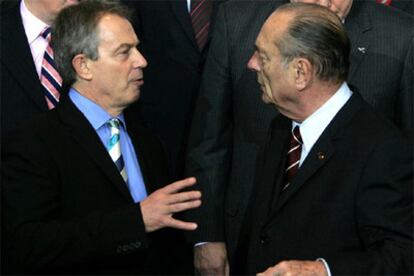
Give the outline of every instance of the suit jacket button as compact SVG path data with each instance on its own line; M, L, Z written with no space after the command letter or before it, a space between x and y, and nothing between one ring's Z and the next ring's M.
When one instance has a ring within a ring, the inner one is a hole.
M140 248L141 246L141 242L138 241L130 244L136 249Z

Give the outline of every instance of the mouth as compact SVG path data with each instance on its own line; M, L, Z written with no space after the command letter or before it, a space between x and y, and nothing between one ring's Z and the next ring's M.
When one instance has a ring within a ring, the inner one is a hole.
M144 81L142 77L140 78L136 78L132 80L131 79L131 83L135 84L138 88L139 87L143 85L144 83Z

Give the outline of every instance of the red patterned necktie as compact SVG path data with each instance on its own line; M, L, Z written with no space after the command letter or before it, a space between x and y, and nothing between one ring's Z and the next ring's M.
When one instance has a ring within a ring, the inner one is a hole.
M392 1L393 0L378 0L375 2L380 3L386 5L390 5Z
M190 15L195 36L200 51L203 49L207 41L210 27L210 21L212 10L212 4L211 0L191 0L191 6Z
M53 51L50 45L51 36L50 31L50 27L47 27L40 35L48 42L45 53L43 58L41 72L40 80L42 85L46 101L49 109L53 109L57 105L59 101L62 85L62 79L58 72L57 72L55 63L53 57Z
M285 174L286 183L282 190L283 191L284 190L289 186L297 172L299 167L303 141L302 140L299 129L299 126L296 126L293 131L291 137L289 148L287 155L287 160Z

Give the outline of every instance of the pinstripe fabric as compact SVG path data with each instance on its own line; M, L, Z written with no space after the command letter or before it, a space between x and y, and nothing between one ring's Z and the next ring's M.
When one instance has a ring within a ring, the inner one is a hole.
M124 162L121 151L120 140L120 122L118 119L114 118L110 119L107 123L110 129L111 133L110 139L107 148L112 160L113 160L125 183L127 183L128 179Z
M50 28L46 28L42 33L41 36L48 41L48 44L43 58L42 65L40 80L43 87L43 91L46 99L47 104L49 109L53 109L57 105L59 101L62 85L62 79L58 72L57 72L55 63L53 57L53 51L50 45L51 36L50 32Z

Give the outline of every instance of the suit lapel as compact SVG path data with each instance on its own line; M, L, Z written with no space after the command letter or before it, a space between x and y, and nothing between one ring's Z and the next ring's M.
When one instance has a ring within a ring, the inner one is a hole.
M2 11L2 16L7 17L2 20L3 25L1 30L14 30L11 35L5 35L4 32L1 36L2 50L1 58L5 60L1 65L8 68L10 72L19 83L23 89L22 90L43 110L47 111L47 106L43 93L39 93L32 88L37 87L40 92L41 90L41 86L39 80L25 33L19 9L19 2L16 1L16 3L12 11L8 13Z
M112 160L97 134L83 114L79 111L68 97L65 97L61 102L57 108L60 118L67 128L69 133L85 152L85 158L88 157L94 161L102 171L103 174L107 176L125 198L125 199L133 203L133 200L126 185Z
M370 15L364 8L365 3L362 3L365 1L354 1L350 12L347 17L345 22L345 26L351 41L350 65L350 69L349 73L348 80L352 80L352 79L360 64L369 50L370 45L369 41L376 41L371 36L372 31L373 27ZM349 82L352 84L352 81Z
M135 115L133 118L132 112L130 116L127 109L126 112L124 112L126 120L128 134L130 137L133 144L138 161L141 171L142 175L148 194L150 194L158 188L153 185L154 179L152 176L153 170L149 166L147 162L151 156L151 148L144 146L146 143L145 139L146 135L143 133L141 125L138 124L138 120Z
M257 185L265 185L262 190L263 192L260 198L265 198L262 202L267 203L270 205L264 207L265 212L270 212L274 203L278 201L282 184L279 176L283 175L285 160L286 162L286 156L288 141L290 134L291 121L282 115L279 114L272 123L271 128L271 133L264 153L263 175L263 183L257 183Z
M193 46L198 52L198 47L195 38L190 16L187 8L187 4L186 0L179 0L175 1L169 1L169 3L173 13L183 29L184 32L188 38L191 42Z
M278 199L275 202L275 207L274 212L276 212L285 205L288 201L294 194L298 192L301 187L306 184L308 179L327 163L330 158L334 155L335 149L332 143L332 138L328 131L325 131L309 153L299 170L297 174L290 185L284 192L280 193L282 187L278 190L280 195ZM284 184L282 179L284 178L279 179L279 182Z
M296 176L289 187L274 201L274 208L271 217L274 217L276 214L296 193L300 192L300 188L308 183L308 180L327 164L330 159L335 155L335 143L342 138L343 132L347 127L348 122L355 116L355 114L361 105L362 97L356 91L344 106L337 114L322 134L315 144L300 168ZM283 177L281 174L279 177Z

